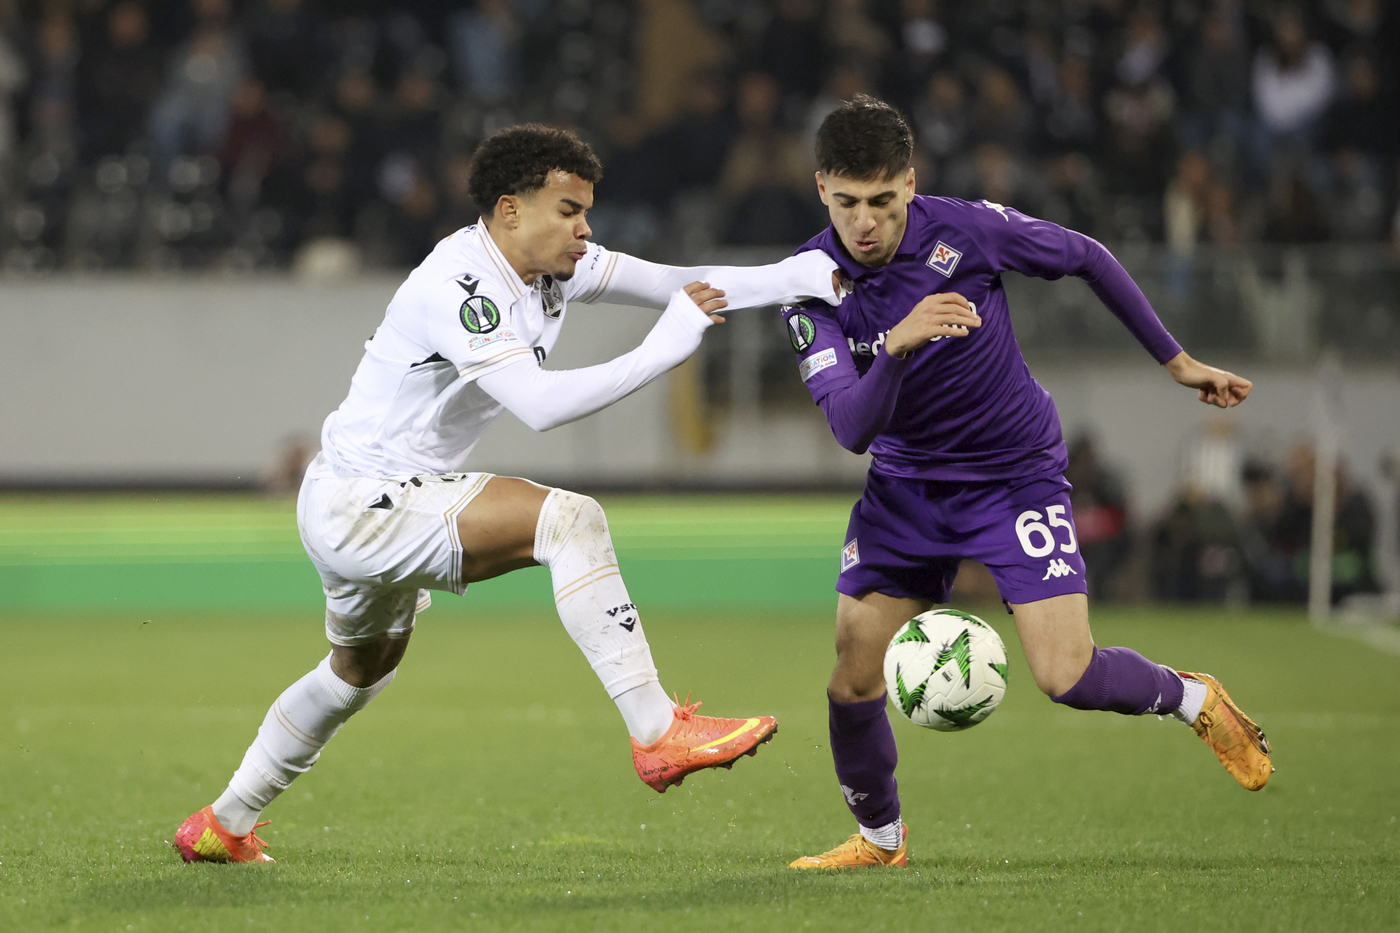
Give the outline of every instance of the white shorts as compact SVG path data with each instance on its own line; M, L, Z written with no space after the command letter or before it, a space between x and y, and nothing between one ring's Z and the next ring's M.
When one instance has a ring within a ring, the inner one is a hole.
M459 473L417 476L403 483L383 479L335 476L319 454L308 468L297 502L298 525L303 545L320 574L327 602L326 635L334 645L355 646L384 635L399 636L412 632L418 614L431 604L429 589L463 594L468 586L462 579L463 552L456 519L494 476L488 473Z

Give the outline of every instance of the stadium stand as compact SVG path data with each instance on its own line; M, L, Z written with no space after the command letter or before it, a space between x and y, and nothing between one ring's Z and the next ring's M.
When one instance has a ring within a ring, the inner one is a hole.
M1400 10L1383 0L1324 0L1300 5L1194 0L1164 4L1117 0L958 4L921 0L645 0L508 0L372 2L368 0L0 0L0 265L8 272L137 268L246 270L288 267L313 244L351 245L367 267L412 266L436 238L475 218L465 195L466 156L485 132L527 118L575 126L598 148L611 172L598 194L597 234L619 248L652 253L713 243L791 245L822 220L810 186L812 131L834 102L862 90L884 95L916 121L923 191L1004 201L1113 243L1162 241L1184 257L1199 243L1226 251L1246 242L1398 242L1396 204L1400 118L1394 49L1400 48Z

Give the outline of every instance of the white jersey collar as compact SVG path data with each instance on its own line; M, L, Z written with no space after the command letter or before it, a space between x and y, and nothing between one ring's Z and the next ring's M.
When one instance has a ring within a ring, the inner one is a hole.
M488 231L484 216L477 224L477 236L487 257L495 267L501 282L512 292L512 301L518 300L529 292L530 288L508 262Z

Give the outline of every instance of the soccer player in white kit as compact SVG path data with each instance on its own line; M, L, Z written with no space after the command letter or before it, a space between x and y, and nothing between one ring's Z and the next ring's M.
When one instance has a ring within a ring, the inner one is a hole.
M621 578L603 510L592 498L519 479L465 471L472 448L504 408L540 431L596 413L688 359L723 307L754 307L817 298L836 304L835 262L816 250L764 267L679 268L653 264L591 244L586 218L602 168L589 147L567 131L526 124L504 130L483 142L473 157L471 193L483 220L444 239L400 287L367 347L344 403L324 421L321 452L308 467L296 507L301 538L323 581L330 655L276 699L223 795L185 820L174 842L185 861L272 861L255 832L262 809L314 764L327 741L391 682L420 612L428 607L433 588L463 594L470 583L536 564L550 568L559 616L626 720L638 775L659 793L701 767L728 766L769 739L777 727L773 717L721 718L698 715L696 705L673 704L660 684L638 615ZM556 342L569 302L599 300L665 309L641 345L607 363L575 370L549 371L539 366Z

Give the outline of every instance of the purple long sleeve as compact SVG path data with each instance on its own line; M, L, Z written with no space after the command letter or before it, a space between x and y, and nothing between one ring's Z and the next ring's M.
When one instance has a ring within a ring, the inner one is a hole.
M1087 243L1087 255L1080 275L1094 293L1161 365L1182 352L1182 348L1163 325L1140 288L1113 255L1097 241L1087 237L1082 237Z
M971 230L997 270L1010 269L1024 274L1054 280L1066 274L1082 278L1096 295L1159 363L1165 363L1182 351L1181 347L1164 327L1141 290L1109 251L1096 240L1072 230L996 205L996 210L980 210L971 215L977 222Z
M864 376L851 385L831 391L820 399L819 403L839 444L857 454L865 452L875 437L883 431L890 421L909 357L899 358L881 350Z

